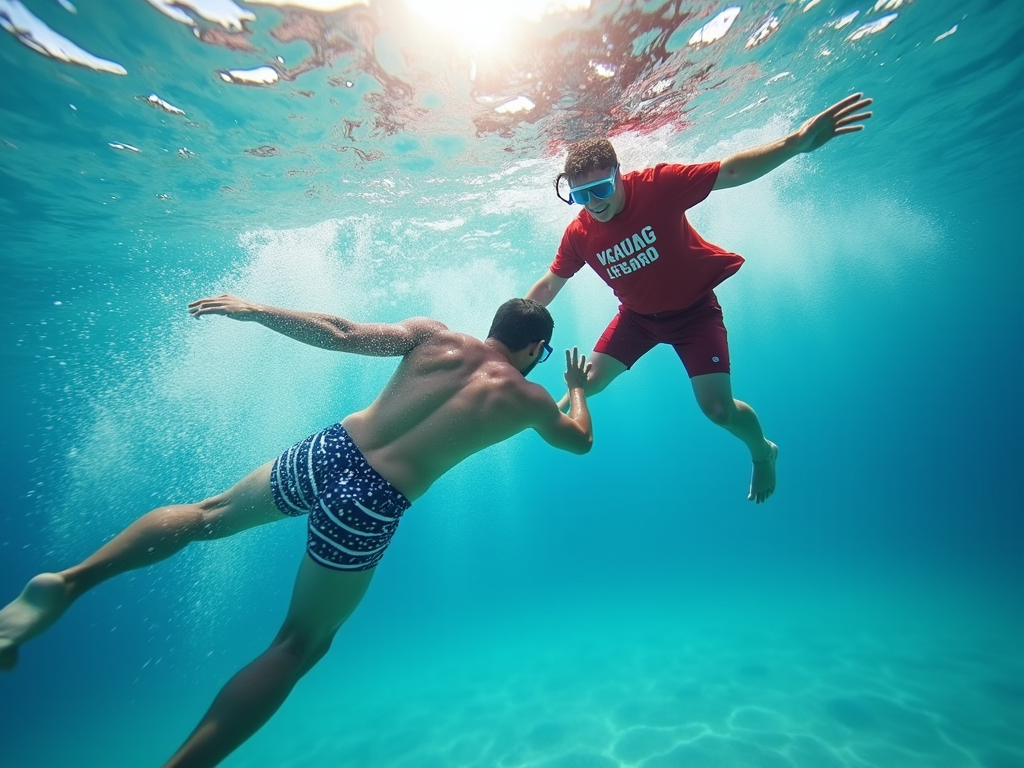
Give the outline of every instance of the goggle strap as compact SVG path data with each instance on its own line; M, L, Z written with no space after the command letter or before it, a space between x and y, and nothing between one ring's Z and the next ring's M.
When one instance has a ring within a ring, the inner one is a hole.
M607 178L590 183L577 188L569 187L569 192L568 197L563 197L560 190L560 184L562 180L568 178L564 172L559 173L555 178L554 185L557 197L568 205L577 204L585 205L587 203L576 200L574 194L580 192L587 193L588 200L592 192L588 191L604 184L611 184L611 193L602 197L595 194L598 199L607 199L614 191L615 180L618 169L618 165L613 167L611 175Z
M562 172L555 177L554 185L557 197L567 204L573 205L571 191L568 197L562 197L560 190L560 184L563 179L566 178L566 174Z

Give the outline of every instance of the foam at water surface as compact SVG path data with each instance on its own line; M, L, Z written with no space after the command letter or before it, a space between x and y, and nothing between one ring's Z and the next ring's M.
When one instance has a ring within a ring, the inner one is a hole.
M5 0L0 11L6 29L28 46L7 45L0 52L7 62L51 83L51 88L27 92L23 82L9 82L1 169L19 182L0 194L0 204L38 221L72 214L163 226L244 226L312 224L372 199L378 178L405 178L426 172L460 180L472 177L499 157L526 158L556 155L568 140L599 133L648 135L662 128L693 133L704 147L737 129L765 124L774 115L802 117L853 87L870 88L887 62L907 86L917 75L902 63L908 57L933 60L931 49L959 19L950 8L935 8L927 20L916 7L871 6L856 9L864 23L853 32L845 29L853 11L757 3L718 9L700 4L634 3L619 8L581 3L538 3L536 8L505 9L499 36L481 51L465 47L455 23L469 17L456 6L348 3L239 6L233 2L173 4L158 2L91 6L74 15ZM84 56L63 54L79 43L116 60L125 78L89 77L84 68L108 67ZM15 104L31 105L38 121L61 131L45 140L18 119ZM139 149L119 163L106 154L113 145ZM146 103L174 105L164 114L139 109ZM899 25L915 25L903 36L879 38ZM38 53L79 64L45 63ZM820 102L814 88L834 82ZM721 110L743 123L721 124ZM180 21L196 32L182 37ZM987 10L986 23L1001 23ZM66 36L68 44L45 43Z

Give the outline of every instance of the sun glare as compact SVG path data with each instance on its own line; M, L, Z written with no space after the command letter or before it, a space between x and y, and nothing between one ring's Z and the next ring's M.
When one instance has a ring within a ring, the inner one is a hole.
M522 20L536 22L551 14L583 10L590 7L591 0L406 0L407 7L433 27L440 44L456 43L461 47L475 53L481 53L507 45L510 41L508 37L513 22Z

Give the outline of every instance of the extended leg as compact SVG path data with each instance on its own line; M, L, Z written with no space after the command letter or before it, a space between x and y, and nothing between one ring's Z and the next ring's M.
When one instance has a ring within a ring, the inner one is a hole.
M744 442L751 454L753 465L751 484L748 499L760 503L766 501L774 492L776 485L776 460L778 452L777 446L765 438L756 414L750 406L733 398L730 375L726 373L712 373L692 377L691 382L698 404L705 415L714 423L722 427Z
M75 599L88 590L120 573L154 564L176 553L192 541L216 539L283 518L273 502L269 479L272 462L257 469L226 492L194 504L166 506L153 510L137 520L83 562L58 573L43 573L31 579L20 596L0 612L0 669L9 670L16 665L18 647L42 632L55 622Z
M338 571L323 567L304 556L297 578L290 607L284 623L268 650L239 672L226 684L189 738L164 768L206 768L216 765L260 728L279 708L300 678L319 661L329 648L337 630L359 604L376 569L357 571Z
M614 357L594 351L588 361L593 365L586 384L586 394L589 398L602 391L616 378L627 370L626 366ZM570 403L567 392L559 402L559 408L564 412L568 411Z

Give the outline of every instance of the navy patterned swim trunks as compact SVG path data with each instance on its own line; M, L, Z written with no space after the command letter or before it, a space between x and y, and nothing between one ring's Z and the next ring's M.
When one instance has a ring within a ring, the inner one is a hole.
M376 566L386 550L403 514L412 504L367 462L342 425L338 423L304 440L286 451L275 461L271 473L271 488L275 502L280 511L291 517L309 513L307 554L316 562L326 567L341 570L365 570Z

